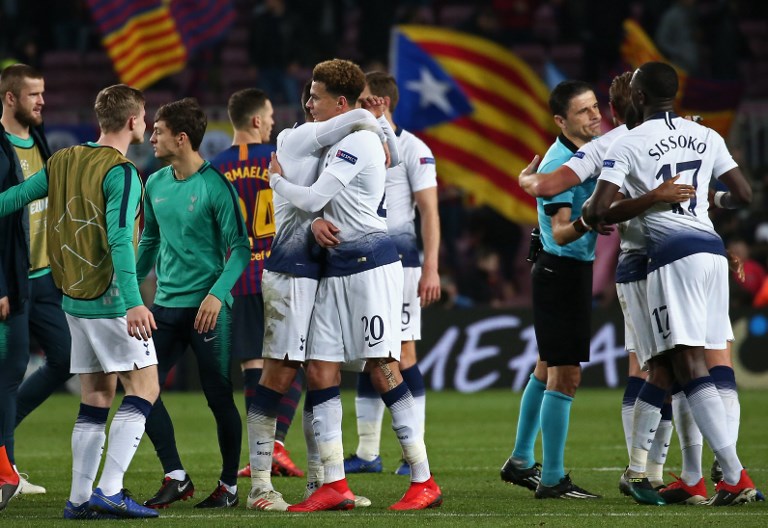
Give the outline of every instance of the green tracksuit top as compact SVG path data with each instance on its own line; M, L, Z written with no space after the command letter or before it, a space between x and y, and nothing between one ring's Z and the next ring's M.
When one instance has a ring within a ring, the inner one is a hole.
M230 291L250 260L250 245L235 190L225 177L206 161L194 174L184 180L176 179L173 168L168 166L152 174L147 181L144 201L145 223L139 246L137 273L140 284L154 265L157 277L156 304L163 307L178 308L198 307L209 293L228 305L232 299Z

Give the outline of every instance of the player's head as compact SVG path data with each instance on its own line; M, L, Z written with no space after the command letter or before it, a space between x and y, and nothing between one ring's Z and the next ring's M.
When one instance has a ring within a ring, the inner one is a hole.
M310 98L306 105L315 121L323 121L345 112L355 107L358 99L365 86L365 75L358 65L350 61L339 59L333 59L322 62L315 66L312 76L312 85L310 89Z
M600 133L601 115L595 94L590 85L582 81L568 80L558 84L550 94L549 105L555 121L567 138L575 143L577 147L589 141Z
M609 88L609 103L614 120L620 123L626 122L627 114L632 106L631 101L631 96L630 83L633 73L628 71L614 77Z
M207 125L207 117L195 98L185 98L159 107L155 115L154 130L150 141L155 149L155 156L161 159L172 157L182 154L188 149L195 152L199 150Z
M0 74L0 92L2 99L3 114L11 117L23 126L30 127L42 124L42 110L45 104L43 96L44 90L44 82L42 74L34 68L25 64L18 63L5 67Z
M273 108L271 102L264 91L254 88L248 88L236 92L229 97L227 109L229 118L235 130L247 132L253 129L257 130L262 142L268 142L274 125Z
M671 65L661 62L648 62L639 67L634 73L630 82L632 99L633 104L644 113L646 108L651 108L651 111L660 111L672 108L679 85L677 72Z
M101 90L97 95L94 106L94 110L102 134L118 133L125 129L131 131L131 143L143 143L146 128L145 113L145 99L141 91L124 84L119 84L107 87Z
M305 122L310 122L315 121L311 114L307 105L310 98L310 92L312 84L311 80L305 83L302 89L301 96L301 104L302 110L304 114Z
M399 99L399 92L397 84L394 77L385 72L377 71L366 73L366 87L360 97L362 98L368 95L373 95L384 98L387 106L390 112L394 112Z

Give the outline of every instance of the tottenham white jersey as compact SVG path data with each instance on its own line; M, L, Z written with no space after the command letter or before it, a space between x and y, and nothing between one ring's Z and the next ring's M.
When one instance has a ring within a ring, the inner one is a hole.
M339 228L338 238L340 242L338 246L329 249L326 274L330 276L348 275L383 265L399 259L394 245L388 235L384 209L386 174L385 155L381 143L375 135L367 131L360 131L347 136L329 149L326 155L324 173L328 173L340 181L344 188L329 201L323 211L324 218Z
M603 165L603 161L609 148L614 141L628 132L626 125L621 125L600 136L586 143L575 153L572 156L564 165L573 170L582 182L590 178L596 178L600 175Z
M648 238L649 272L668 263L692 254L703 252L725 254L722 241L715 231L707 213L709 182L737 166L727 149L724 140L717 132L669 112L662 112L653 116L614 142L606 155L600 179L625 187L632 198L646 194L677 174L681 175L679 182L692 185L697 193L691 200L678 204L658 204L640 215Z
M416 267L420 265L415 226L415 206L414 193L437 186L435 159L431 151L424 142L410 132L401 129L398 133L398 143L401 159L401 163L388 169L386 179L386 222L388 231L396 246L404 267Z
M292 183L306 187L310 186L316 180L324 148L337 142L355 130L368 130L378 134L379 150L381 150L381 140L385 137L380 125L368 110L356 109L324 122L313 122L280 132L277 139L277 156L285 177ZM277 272L290 273L301 277L319 278L320 250L311 235L310 224L317 214L309 213L297 208L278 193L273 193L274 214L276 231L271 248L271 253L265 264L265 269Z
M573 170L582 183L590 178L596 178L600 176L603 166L603 161L611 145L619 138L624 136L628 131L627 126L622 124L603 135L583 145L564 165ZM642 226L637 218L622 223L618 226L621 237L621 251L645 251L645 241ZM627 196L626 188L622 186L621 193Z

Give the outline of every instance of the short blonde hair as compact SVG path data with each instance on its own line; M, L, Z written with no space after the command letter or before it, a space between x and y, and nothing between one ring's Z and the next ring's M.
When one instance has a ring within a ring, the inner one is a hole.
M119 84L104 88L98 93L94 106L94 110L102 133L113 133L121 131L131 116L138 116L145 103L145 99L141 91L124 84Z

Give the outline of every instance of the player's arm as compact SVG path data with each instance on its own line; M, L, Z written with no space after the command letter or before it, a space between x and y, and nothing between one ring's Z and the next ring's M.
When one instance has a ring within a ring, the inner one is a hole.
M742 207L750 204L752 200L752 190L750 185L747 181L738 167L734 167L721 175L718 179L724 183L729 189L727 192L721 191L716 192L714 198L714 204L718 207L729 209Z
M299 186L288 181L282 177L282 169L276 156L273 152L269 168L270 174L270 187L276 192L288 200L296 207L305 211L312 212L320 211L333 197L344 188L344 185L327 167L310 187Z
M129 335L138 339L148 340L156 326L154 319L150 311L143 305L138 286L135 255L133 243L134 219L141 200L142 189L141 182L135 167L131 164L122 164L111 169L104 180L103 189L106 200L106 220L107 236L117 284L127 310L126 316Z
M624 180L630 171L631 150L628 144L620 138L612 144L605 156L601 173L594 191L582 211L582 217L589 226L596 228L605 224L605 218L618 192L624 184Z
M414 198L419 211L421 232L423 243L424 261L422 267L422 274L418 287L421 306L426 306L440 299L441 290L440 279L438 271L438 258L440 242L440 226L438 209L437 186L414 192Z
M610 208L619 190L619 185L608 181L600 179L597 183L596 188L582 212L582 217L588 226L595 227L602 223L605 223L605 219Z
M160 233L156 218L154 214L150 190L149 189L152 176L151 175L147 183L147 189L144 195L143 209L144 215L144 225L138 247L138 254L137 258L136 269L138 284L142 284L146 277L155 265L160 245Z
M391 125L385 117L379 117L378 122L386 138L386 142L389 158L389 162L388 167L393 167L397 165L402 161L399 149L399 142L395 133Z
M339 142L350 133L363 130L367 130L376 134L382 142L386 141L386 136L383 131L381 126L374 115L370 111L363 109L355 109L322 122L308 123L301 125L297 130L303 127L309 127L315 130L314 139L316 145L309 152L333 145ZM286 143L292 148L291 141L292 134L286 139Z
M551 217L552 235L554 240L558 245L563 246L578 239L591 229L583 220L581 216L573 220L571 219L572 213L572 208L568 205L561 205Z
M535 197L550 197L561 193L572 187L582 182L575 172L565 165L561 165L552 172L546 173L535 173L540 157L536 155L528 166L521 171L519 178L519 185L525 192Z
M0 217L8 215L21 209L33 201L47 196L48 192L48 178L46 169L43 168L25 181L13 186L4 192L0 194Z
M217 185L214 206L216 220L230 253L221 274L210 290L210 294L224 301L250 261L251 255L251 249L245 224L239 204L237 193L232 184L225 180L221 180L222 185Z
M358 100L363 109L369 110L375 116L380 127L386 139L384 141L387 158L387 167L392 167L398 165L401 160L397 137L392 126L385 116L387 105L384 97L371 95Z
M625 221L638 216L657 203L680 203L688 200L696 194L696 190L693 186L686 184L677 184L676 181L680 178L679 174L663 182L662 184L644 195L637 198L623 198L624 195L620 192L616 194L620 199L614 200L605 216L605 223L616 223Z

